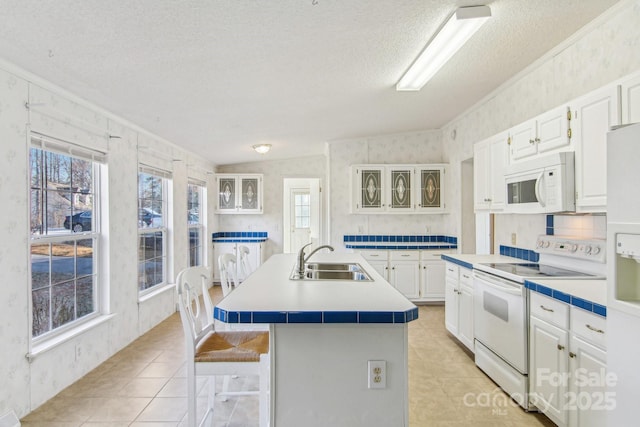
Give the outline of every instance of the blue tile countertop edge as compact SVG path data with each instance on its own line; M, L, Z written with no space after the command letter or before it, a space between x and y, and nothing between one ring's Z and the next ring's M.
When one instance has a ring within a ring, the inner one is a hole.
M418 318L418 307L403 312L383 311L385 312L355 311L326 311L292 312L233 312L214 307L214 318L225 323L285 323L289 324L298 323L325 323L329 324L342 323L352 323L356 324L377 323L400 324L410 322Z
M385 243L389 242L394 243L437 243L439 242L457 245L457 237L439 235L343 235L343 242L354 242Z
M473 264L459 260L459 259L448 256L444 254L442 254L440 259L446 260L444 261L450 262L469 269L473 269Z
M360 249L389 250L426 250L449 249L457 249L457 245L396 245L362 245L346 244L345 247L349 249Z
M254 242L265 242L268 238L268 232L217 232L212 234L212 241L217 242L245 242L249 243Z
M457 249L457 237L438 235L344 235L343 240L346 248L351 249L412 250Z
M526 288L552 298L569 304L593 313L606 318L606 307L602 305L558 291L531 281L526 280L524 284Z

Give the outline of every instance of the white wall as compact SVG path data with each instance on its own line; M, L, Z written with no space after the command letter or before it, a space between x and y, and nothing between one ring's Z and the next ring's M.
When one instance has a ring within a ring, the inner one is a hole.
M1 288L0 335L3 343L0 355L0 414L12 409L21 417L37 407L91 370L175 311L174 289L170 286L163 292L139 300L137 277L137 183L138 161L152 163L158 158L164 159L173 170L174 210L169 214L177 221L170 226L170 238L174 239L174 256L170 266L169 282L173 282L176 272L187 265L186 185L188 176L209 180L206 170L213 171L213 165L162 140L127 122L81 100L34 76L5 63L0 63L0 193L4 208L0 210L3 241L0 251L0 280ZM103 313L112 315L101 323L46 350L41 348L29 361L25 356L35 350L30 346L29 297L29 229L28 150L27 126L30 122L31 128L68 141L80 140L89 145L108 149L108 170L102 182L103 203L107 214L102 225L104 241L100 274L108 282L102 299ZM215 219L211 218L209 227L215 226ZM139 145L147 146L146 150L138 150ZM31 109L24 107L30 101Z
M523 72L505 84L483 101L442 128L444 150L443 157L451 166L452 172L450 176L454 188L460 188L460 162L473 156L473 144L613 81L640 69L640 1L625 1L594 21L574 36ZM512 215L498 214L495 223L496 234L495 243L496 250L501 244L511 246L511 233L517 233L517 246L534 249L536 235L545 233L545 215ZM448 225L457 236L461 227L460 200L456 197L451 201L452 207Z

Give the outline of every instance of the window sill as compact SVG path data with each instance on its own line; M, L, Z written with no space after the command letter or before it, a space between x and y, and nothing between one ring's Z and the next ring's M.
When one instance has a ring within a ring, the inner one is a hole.
M154 298L158 295L170 290L175 290L175 284L164 284L166 285L159 286L156 288L152 290L147 293L141 294L138 299L138 303L142 303Z
M115 314L109 314L107 315L100 315L70 330L45 340L33 346L30 353L27 353L26 357L30 362L37 357L46 352L80 335L106 322L115 317Z

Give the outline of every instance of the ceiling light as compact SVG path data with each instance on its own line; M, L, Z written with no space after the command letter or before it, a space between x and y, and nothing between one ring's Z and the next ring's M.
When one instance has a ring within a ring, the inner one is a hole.
M432 38L425 48L397 84L396 91L416 91L421 89L436 73L471 37L491 16L491 12L488 6L459 7L455 12Z
M257 152L261 154L265 154L270 151L271 148L271 144L256 144L258 145L253 145L252 148Z

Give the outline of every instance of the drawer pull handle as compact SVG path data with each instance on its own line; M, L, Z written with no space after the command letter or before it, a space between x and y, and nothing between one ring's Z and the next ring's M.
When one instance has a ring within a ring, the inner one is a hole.
M586 327L591 330L597 333L605 334L604 333L604 331L600 329L594 327L588 324L586 324Z
M558 344L557 346L558 350L564 350L565 348L565 346Z
M401 254L402 257L408 257L411 255L405 254Z
M471 277L465 274L463 274L463 277L467 279L468 279L470 278Z
M554 312L554 310L546 307L542 305L540 305L540 308L544 310L545 311L550 312Z
M450 272L454 272L454 270L452 269L446 269Z

